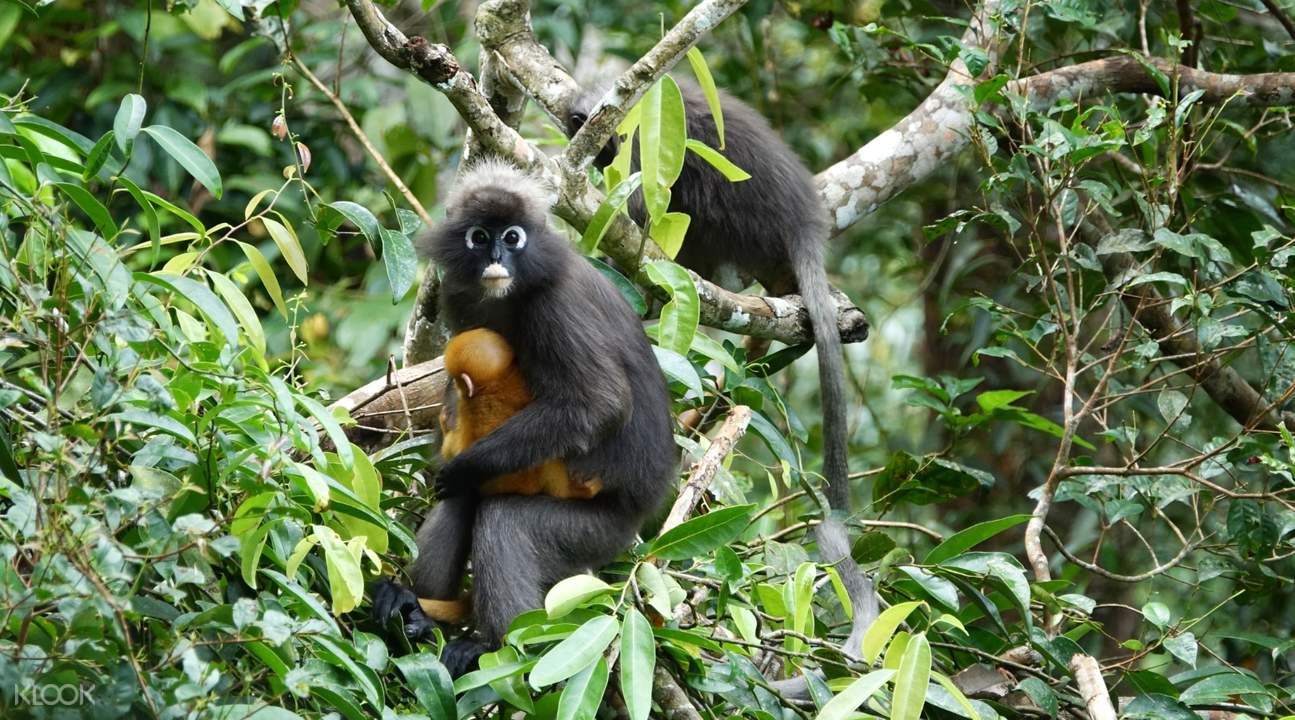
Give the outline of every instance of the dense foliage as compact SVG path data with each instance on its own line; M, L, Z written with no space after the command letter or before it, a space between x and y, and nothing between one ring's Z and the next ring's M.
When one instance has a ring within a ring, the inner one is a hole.
M1124 52L1240 74L1295 70L1288 2L1004 2L1002 62L964 92L975 113L971 147L832 242L831 278L871 315L872 338L852 348L852 467L858 476L854 556L877 579L886 611L865 640L862 663L838 652L847 621L835 572L814 562L806 530L818 515L816 375L803 346L751 360L741 338L697 328L697 294L670 261L649 268L669 305L602 265L645 316L680 414L698 410L698 429L676 428L689 465L709 448L708 434L739 405L751 408L750 431L710 484L702 512L659 533L655 526L611 569L562 582L477 671L451 684L432 647L388 641L365 616L364 584L407 563L435 461L435 441L424 434L364 446L348 441L349 417L329 404L394 364L422 274L412 249L461 155L465 129L443 95L375 59L345 10L331 3L193 0L169 3L0 3L0 712L6 717L419 717L655 715L680 702L708 717L1077 717L1085 712L1071 657L1095 655L1123 718L1193 718L1206 709L1236 717L1282 717L1295 712L1295 439L1288 430L1295 371L1290 351L1295 147L1289 110L1185 90L1149 61L1150 91L1028 101L1014 79ZM957 59L979 74L991 58L958 42L970 8L945 1L783 3L751 2L713 32L676 74L703 73L762 111L815 170L845 157L916 107ZM531 13L538 38L587 81L647 52L687 3L534 2ZM392 21L477 61L471 9L446 2L385 7ZM647 94L654 155L688 152L669 79ZM656 242L674 245L687 225L657 202L671 178L631 178L623 166L605 179L647 187ZM766 681L812 668L809 705L787 702ZM519 128L543 146L566 142L534 107ZM570 231L593 254L602 224ZM408 189L406 196L372 158L366 142Z

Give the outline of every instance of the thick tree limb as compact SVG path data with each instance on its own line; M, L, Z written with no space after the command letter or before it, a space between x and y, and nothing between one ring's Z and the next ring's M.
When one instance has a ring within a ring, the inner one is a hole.
M581 91L579 85L536 39L531 27L528 0L488 0L479 6L475 20L476 33L484 48L494 53L505 69L548 114L559 127L565 128L567 109Z
M395 435L424 432L438 427L438 417L446 385L446 377L440 357L430 361L402 368L370 382L334 402L330 407L346 409L356 424L347 428L348 438L361 445L372 446L389 444Z
M564 163L573 170L584 170L610 138L630 107L640 99L647 89L671 68L706 34L743 5L746 0L704 0L689 11L651 50L636 61L616 81L590 112L587 121L571 140L564 154Z
M589 184L583 171L573 171L546 156L501 120L475 82L445 45L431 43L420 37L407 37L385 19L370 0L345 0L366 38L378 53L397 66L408 70L446 95L482 146L493 153L510 159L559 191L555 212L578 229L583 229L602 202L602 195ZM692 274L702 303L702 322L733 332L793 344L806 341L812 335L805 310L794 298L755 298L726 290ZM601 247L623 267L637 269L642 260L663 257L658 247L623 213L609 230ZM867 321L861 310L851 307L842 313L842 340L857 341L867 337ZM674 47L682 54L697 40L680 31L685 46ZM705 18L695 20L686 28L712 27ZM728 7L715 0L705 7ZM434 346L420 340L411 347Z
M1088 712L1089 720L1116 720L1117 716L1097 662L1093 657L1082 653L1078 653L1071 657L1070 665Z

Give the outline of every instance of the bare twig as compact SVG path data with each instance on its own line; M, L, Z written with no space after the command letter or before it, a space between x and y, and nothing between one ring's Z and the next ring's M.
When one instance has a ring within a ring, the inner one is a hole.
M733 407L725 421L711 440L710 444L700 460L692 466L688 479L677 498L661 528L662 532L674 527L685 521L690 516L711 483L719 467L745 432L751 419L751 409L743 405L738 405Z
M352 134L378 166L383 175L393 184L427 227L431 227L433 223L431 216L374 146L336 93L330 89L294 54L291 59L298 71L321 93L333 104Z
M1261 1L1270 14L1284 27L1293 40L1295 38L1295 24L1292 20L1274 0L1261 0Z

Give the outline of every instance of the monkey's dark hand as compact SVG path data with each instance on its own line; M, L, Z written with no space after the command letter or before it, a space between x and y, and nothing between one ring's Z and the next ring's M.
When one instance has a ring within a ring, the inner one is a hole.
M453 680L476 669L481 656L490 650L487 646L480 642L465 638L457 638L447 643L441 655L441 661Z
M432 637L437 624L423 614L416 593L386 577L371 585L372 613L374 621L385 629L392 620L399 620L405 635L412 642Z
M475 489L478 481L478 472L468 463L463 461L464 455L460 455L444 463L434 481L434 491L437 498L442 499L461 496L467 494Z

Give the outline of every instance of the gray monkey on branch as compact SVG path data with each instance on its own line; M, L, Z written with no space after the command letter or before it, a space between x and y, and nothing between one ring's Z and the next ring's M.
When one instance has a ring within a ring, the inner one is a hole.
M819 364L823 413L825 494L832 508L847 515L851 509L847 449L847 406L845 376L837 309L827 279L824 256L829 235L829 220L816 192L810 171L756 110L721 90L719 94L724 122L724 156L751 175L751 179L733 183L695 153L687 153L681 174L671 189L670 210L689 214L691 221L676 261L714 282L736 270L739 276L754 277L772 294L800 293L810 316ZM878 614L878 604L871 581L852 560L846 527L839 519L828 515L814 530L823 562L835 564L852 601L852 629L844 647L848 654L858 655L864 632ZM686 113L687 135L717 149L720 145L717 127L702 90L694 83L678 80ZM578 97L568 113L567 134L572 137L595 111L602 92L587 92ZM642 226L647 216L641 189L629 198L630 215ZM619 139L614 136L594 160L601 168L611 163L619 149ZM633 157L634 170L638 169L637 149Z
M453 333L484 327L504 337L533 396L529 404L445 463L435 479L438 501L417 533L419 555L410 571L412 589L384 579L372 588L373 614L380 624L400 618L407 636L426 637L436 625L418 601L457 599L467 560L471 560L473 576L471 602L479 637L454 639L446 647L441 659L455 677L473 669L481 653L498 646L514 617L542 606L545 592L558 580L605 564L629 547L645 520L659 509L677 477L678 456L666 383L638 317L610 282L547 224L548 192L538 180L508 164L485 160L466 172L446 202L447 215L424 249L442 272L441 315ZM601 491L589 498L559 498L542 495L481 495L483 482L560 459L571 478L601 481Z

